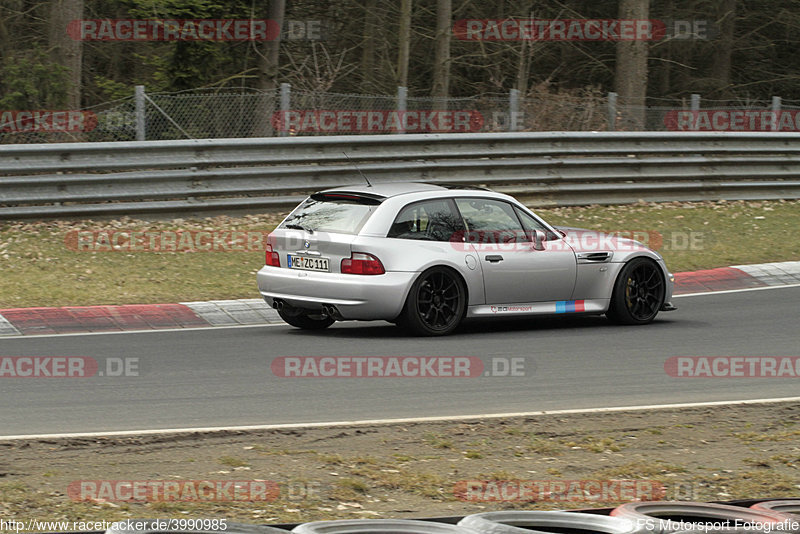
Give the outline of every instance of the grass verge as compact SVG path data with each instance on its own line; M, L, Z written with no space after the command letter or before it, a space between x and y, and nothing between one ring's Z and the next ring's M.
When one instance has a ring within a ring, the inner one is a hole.
M78 252L67 247L69 232L110 230L129 231L192 230L197 231L271 231L285 213L234 218L225 216L202 219L179 219L157 222L129 219L107 221L0 223L0 308L43 306L155 303L238 298L258 298L254 276L263 263L263 252ZM642 204L626 206L598 206L536 209L551 224L649 235L673 272L710 268L738 264L800 260L800 240L794 236L800 227L800 202L795 201L725 202Z

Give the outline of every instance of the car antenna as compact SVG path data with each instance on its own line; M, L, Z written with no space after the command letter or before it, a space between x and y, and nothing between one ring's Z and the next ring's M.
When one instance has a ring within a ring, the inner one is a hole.
M372 187L371 183L367 177L358 167L351 159L347 153L343 151L343 153L347 159L356 169L359 173L364 179L369 187Z

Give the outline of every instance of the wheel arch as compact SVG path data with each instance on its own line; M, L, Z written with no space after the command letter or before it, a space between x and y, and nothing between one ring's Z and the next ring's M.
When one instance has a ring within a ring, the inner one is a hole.
M619 262L620 266L615 276L614 283L614 286L625 267L633 261L640 259L648 260L659 268L659 271L662 277L662 281L666 283L666 274L663 265L663 260L658 256L652 253L647 253L644 251L627 256L625 259Z
M662 305L668 295L667 288L667 273L663 260L657 259L646 253L633 255L628 258L622 263L614 278L609 300L609 305L606 311L605 315L614 322L624 324L638 324L627 319L623 320L624 314L614 307L618 297L617 288L623 274L628 266L635 261L642 260L649 263L656 268L661 278L662 289L663 293L662 300ZM657 310L654 316L647 321L649 324L658 314L659 310ZM638 323L642 325L647 323Z
M403 294L403 304L399 313L395 319L403 315L408 300L409 294L412 288L419 279L421 277L430 271L436 268L443 268L455 274L459 279L465 294L465 300L466 304L461 319L466 317L469 306L469 285L461 272L455 267L446 263L436 263L426 267L422 270L413 278Z

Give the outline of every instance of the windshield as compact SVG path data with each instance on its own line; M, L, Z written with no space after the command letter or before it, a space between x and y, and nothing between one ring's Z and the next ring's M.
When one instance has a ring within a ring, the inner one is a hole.
M313 232L320 231L348 234L356 234L374 211L376 207L373 202L367 203L358 199L335 199L327 198L323 200L317 200L313 198L309 198L296 209L284 220L279 228L301 229Z

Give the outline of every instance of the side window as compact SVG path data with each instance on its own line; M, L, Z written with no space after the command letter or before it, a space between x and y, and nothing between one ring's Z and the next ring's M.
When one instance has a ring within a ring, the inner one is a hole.
M532 233L537 230L544 232L547 240L551 240L558 239L560 236L555 235L552 231L546 228L542 223L525 212L515 207L515 210L521 221L524 229L529 238L532 242Z
M437 241L450 241L457 235L463 235L463 225L460 218L452 208L452 202L446 199L417 202L404 207L397 216L386 237L392 238Z
M475 243L508 243L528 240L513 207L508 203L496 200L473 198L457 198L456 203L467 227L468 241Z

